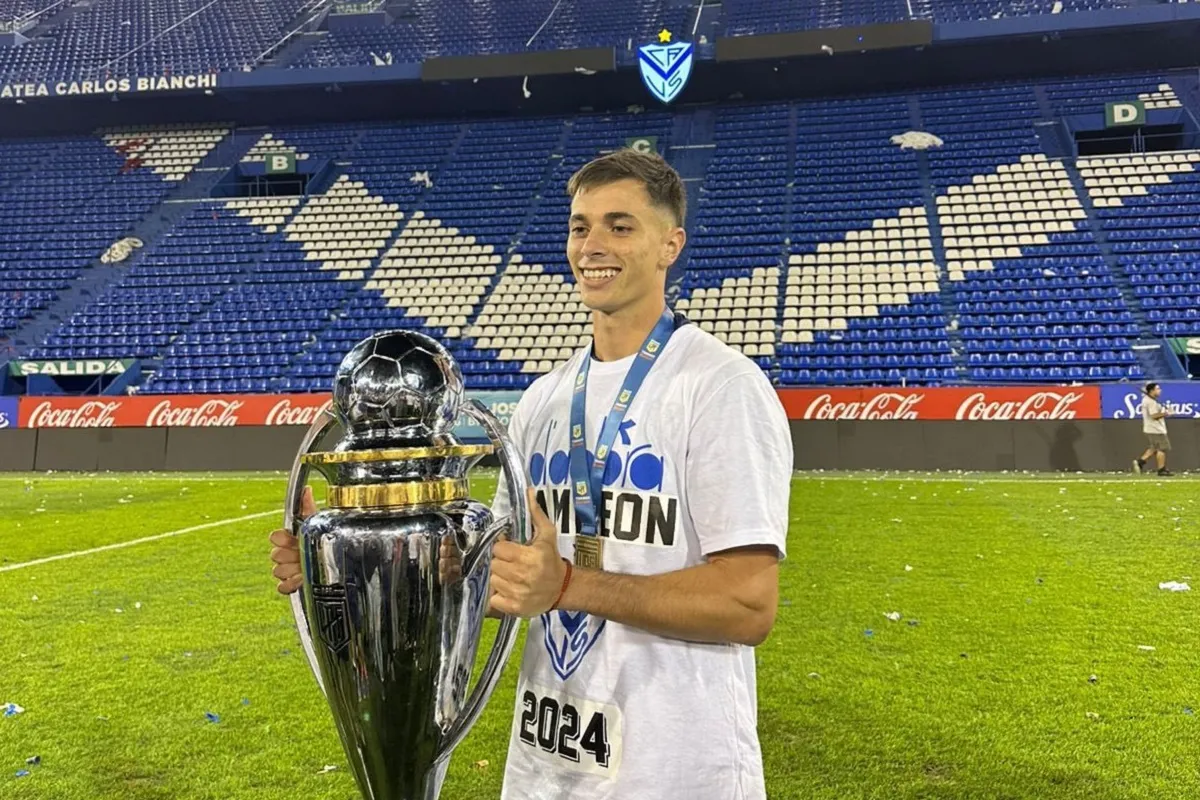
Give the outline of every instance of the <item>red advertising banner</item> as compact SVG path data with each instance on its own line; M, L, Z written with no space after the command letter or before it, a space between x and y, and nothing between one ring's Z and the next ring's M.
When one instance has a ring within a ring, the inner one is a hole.
M1101 387L1093 386L881 388L778 389L778 393L790 420L1070 420L1101 419ZM252 395L178 395L139 395L115 397L21 397L18 408L19 428L169 427L310 425L331 402L328 394Z
M19 404L19 428L167 427L310 425L331 402L328 394L254 395L174 395L138 395L114 397L21 397Z
M793 420L935 420L992 421L1031 420L1095 420L1101 418L1100 386L1084 386L879 388L779 389L778 393L789 418Z

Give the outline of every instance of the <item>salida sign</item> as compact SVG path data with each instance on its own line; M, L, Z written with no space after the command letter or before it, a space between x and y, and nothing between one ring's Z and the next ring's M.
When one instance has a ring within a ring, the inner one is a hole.
M9 363L9 371L11 376L22 377L37 375L61 377L83 377L122 374L134 363L134 359L108 360L90 360L54 361L33 360L13 361Z
M990 421L1100 419L1100 390L1098 386L1058 387L992 387L886 388L780 389L779 395L789 418L795 420L935 420Z

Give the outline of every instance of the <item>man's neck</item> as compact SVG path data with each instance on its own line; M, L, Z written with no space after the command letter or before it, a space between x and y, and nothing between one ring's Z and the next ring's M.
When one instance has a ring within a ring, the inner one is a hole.
M635 354L642 345L661 317L665 308L665 299L659 299L658 303L648 303L641 307L621 310L610 315L599 311L592 311L593 333L593 357L602 362L616 361Z

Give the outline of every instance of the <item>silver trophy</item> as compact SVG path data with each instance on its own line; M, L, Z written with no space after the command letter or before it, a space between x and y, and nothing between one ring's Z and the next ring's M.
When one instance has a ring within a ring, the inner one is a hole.
M504 531L521 543L529 539L524 471L499 421L478 400L467 402L460 370L448 351L433 339L408 330L377 333L354 347L341 363L334 381L333 413L317 421L306 434L289 478L284 525L299 537L304 586L291 599L304 650L331 709L348 761L363 797L372 800L436 800L451 752L474 724L495 687L516 640L518 621L508 616L501 621L493 647L473 690L467 691L488 606L491 546ZM469 498L467 472L481 457L497 452L510 498L511 516L497 521L488 507ZM326 508L299 522L300 497L311 467L328 481ZM486 430L492 445L463 445L452 433L461 413L473 419ZM344 432L331 451L313 452L336 421Z

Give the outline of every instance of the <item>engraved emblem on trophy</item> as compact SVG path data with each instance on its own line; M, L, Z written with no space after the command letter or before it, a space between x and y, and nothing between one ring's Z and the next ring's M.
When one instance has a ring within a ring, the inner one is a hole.
M529 536L526 482L520 460L499 421L478 400L466 400L461 371L449 352L435 340L413 331L387 331L365 338L346 355L334 378L333 414L318 420L305 435L289 479L284 525L299 537L303 586L290 597L307 658L329 705L351 769L363 797L372 800L437 800L451 753L479 717L516 642L518 620L502 618L494 644L474 687L468 687L488 607L492 544L504 533L523 543ZM484 455L498 455L512 513L496 520L488 506L470 499L467 473ZM300 497L310 471L316 469L327 481L327 506L306 520L298 520ZM490 444L462 444L453 433L460 414L475 420L487 433ZM337 421L344 433L331 450L314 450Z

